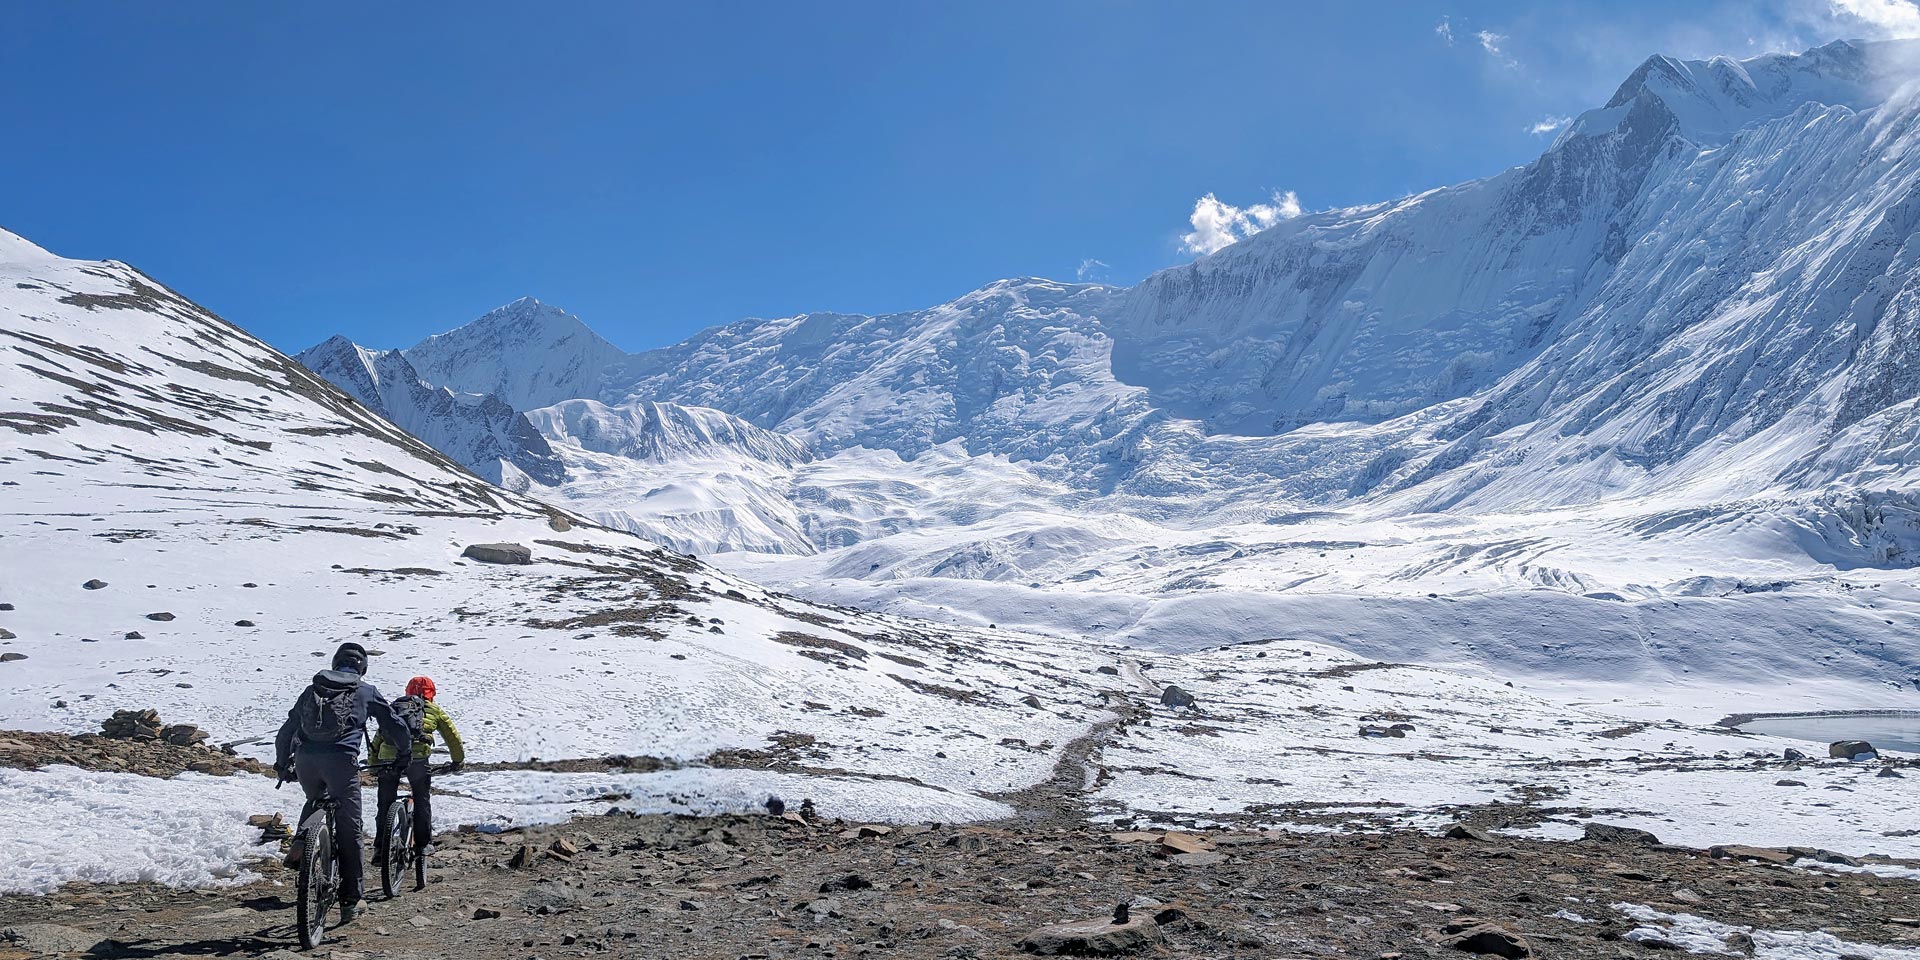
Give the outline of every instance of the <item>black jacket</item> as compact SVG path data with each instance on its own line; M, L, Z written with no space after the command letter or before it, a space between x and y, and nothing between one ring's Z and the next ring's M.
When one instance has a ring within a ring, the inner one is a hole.
M276 738L276 766L280 766L298 750L345 752L357 755L364 739L364 728L369 717L376 721L379 731L386 741L400 746L399 763L404 764L409 758L412 738L394 716L389 704L370 682L359 678L354 706L354 718L357 722L351 731L332 743L308 743L301 739L299 718L315 695L312 684L303 692L290 710ZM316 682L324 677L337 684L356 678L350 671L329 671L316 675Z

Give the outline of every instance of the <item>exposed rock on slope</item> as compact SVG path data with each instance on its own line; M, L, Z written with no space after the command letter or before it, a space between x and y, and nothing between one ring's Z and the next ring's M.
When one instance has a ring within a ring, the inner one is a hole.
M529 420L493 395L460 394L427 384L399 351L369 351L337 336L298 355L297 360L402 429L423 440L495 484L524 489L529 481L544 485L559 484L564 478L564 467Z

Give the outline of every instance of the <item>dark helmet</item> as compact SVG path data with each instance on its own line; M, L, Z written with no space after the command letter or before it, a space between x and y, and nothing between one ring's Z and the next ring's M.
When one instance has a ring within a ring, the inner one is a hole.
M366 649L358 643L349 641L341 644L336 651L332 659L332 668L336 670L345 670L365 676L368 666L368 655Z

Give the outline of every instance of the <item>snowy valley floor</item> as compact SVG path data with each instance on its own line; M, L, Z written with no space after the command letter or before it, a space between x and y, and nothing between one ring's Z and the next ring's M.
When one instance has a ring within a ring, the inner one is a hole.
M1827 759L1815 744L1666 721L1635 720L1518 691L1502 683L1429 668L1372 662L1305 642L1271 642L1187 656L1145 659L1123 652L1088 672L1102 705L1080 729L1015 751L1036 761L1031 773L1000 786L923 779L905 759L893 771L842 763L841 749L820 741L686 758L626 756L537 761L485 758L470 772L440 778L439 826L517 829L607 812L713 815L757 811L768 796L812 800L824 816L889 823L1048 821L1335 834L1425 829L1468 820L1511 839L1575 839L1594 823L1647 829L1668 843L1698 849L1727 844L1834 851L1904 883L1920 876L1920 760L1892 753L1874 763ZM0 733L0 891L44 894L72 881L214 886L254 879L261 851L245 821L251 814L298 812L298 795L254 774L143 776L113 754L132 745L88 736L71 742L105 754L49 753L41 739ZM203 753L171 747L177 758L146 773L174 773ZM1159 702L1167 683L1198 698L1189 708ZM938 743L921 762L939 768ZM1783 759L1789 748L1803 749L1809 760Z

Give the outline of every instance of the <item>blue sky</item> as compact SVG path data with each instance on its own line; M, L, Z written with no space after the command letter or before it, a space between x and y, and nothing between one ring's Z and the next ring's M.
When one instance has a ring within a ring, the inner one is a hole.
M1554 120L1599 104L1648 53L1745 55L1912 28L1910 0L1776 0L1549 3L1173 3L495 4L28 4L10 10L0 45L6 139L0 145L0 224L68 257L125 259L288 351L339 332L372 346L404 346L525 294L566 307L627 349L664 345L718 322L815 310L875 312L931 306L1000 277L1028 275L1133 282L1296 200L1306 210L1372 201L1496 172L1537 155ZM1212 234L1185 241L1198 200L1211 193Z

